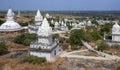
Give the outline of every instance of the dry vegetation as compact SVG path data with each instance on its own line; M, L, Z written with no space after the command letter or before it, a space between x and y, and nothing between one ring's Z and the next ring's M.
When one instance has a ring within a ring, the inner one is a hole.
M7 42L6 45L7 46L9 51L20 50L24 50L29 48L29 46L26 46L18 44L11 42Z
M0 70L53 70L54 69L54 65L51 63L35 64L36 65L32 64L26 63L21 63L17 61L19 60L15 59L6 59L4 60L0 59Z
M0 37L1 42L3 39L3 43L5 40L6 46L7 46L9 51L18 50L24 49L28 49L28 46L24 46L24 45L17 44L11 41L11 39L9 42L9 38L14 39L16 36L22 34L20 33L2 33L1 32Z
M23 63L19 62L19 60L17 59L0 59L0 70L56 70L57 65L61 63L65 58L61 59L63 58L59 58L55 63L46 63L48 62L41 64L37 64Z
M0 38L10 38L8 37L12 38L17 37L15 36L22 34L20 33L16 33L18 32L14 33L16 32L12 33L0 33Z

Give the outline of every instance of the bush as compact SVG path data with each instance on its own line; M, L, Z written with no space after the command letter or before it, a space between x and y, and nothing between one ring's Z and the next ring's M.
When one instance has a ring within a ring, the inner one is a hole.
M103 41L99 44L98 45L97 51L98 50L99 51L103 51L109 49L109 46L105 43L107 42Z
M28 46L29 46L31 42L37 39L37 35L36 34L32 34L26 33L24 34L22 34L16 37L14 40L15 43L22 44Z
M20 22L19 24L22 26L28 26L28 23L24 23Z
M30 56L25 56L23 59L24 62L27 62L35 64L40 64L46 62L46 59L44 57L40 57L29 55Z
M0 25L4 23L4 21L2 20L0 20Z
M120 45L116 44L111 47L115 49L120 49Z
M119 68L118 66L116 70L120 70L120 66Z
M94 41L96 41L100 39L101 39L101 37L99 33L95 30L96 31L91 32L91 36L92 36Z
M4 44L6 43L0 42L0 55L2 55L8 53L8 50L6 45Z
M74 50L78 50L80 48L76 45L71 45L71 49Z

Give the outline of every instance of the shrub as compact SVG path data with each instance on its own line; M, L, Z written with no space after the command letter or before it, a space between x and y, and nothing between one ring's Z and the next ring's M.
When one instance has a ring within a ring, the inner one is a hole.
M27 62L35 64L40 64L46 62L46 59L44 57L40 57L29 55L30 56L25 56L23 59L24 62Z
M0 25L4 23L4 21L2 20L0 20Z
M120 45L116 44L111 47L115 49L120 49Z
M92 36L94 41L96 41L100 39L101 39L101 37L99 33L95 30L92 32L91 31L91 36Z
M0 55L2 55L8 53L8 50L6 45L4 44L6 43L0 42Z
M18 23L22 26L28 26L28 23L19 22L21 23Z
M37 35L36 34L32 34L27 33L23 34L22 34L16 37L14 40L15 43L22 44L27 46L31 45L29 44L36 39L37 39Z
M120 66L119 68L118 66L116 70L120 70Z
M71 45L71 49L74 50L78 50L80 48L76 45Z
M98 47L97 50L102 51L109 49L109 46L105 43L107 42L102 41L99 45L98 43Z

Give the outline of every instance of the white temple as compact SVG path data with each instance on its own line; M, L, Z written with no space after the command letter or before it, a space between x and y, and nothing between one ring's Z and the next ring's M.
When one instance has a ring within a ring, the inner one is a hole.
M54 24L54 20L51 20L51 24Z
M28 25L29 29L29 31L28 29L29 33L36 33L37 34L38 29L41 25L43 20L43 16L41 14L39 10L38 10L35 17L35 23L34 24L30 24Z
M60 30L60 26L58 22L55 22L54 29L56 31Z
M92 26L92 22L89 20L86 25L88 26Z
M109 45L119 44L120 46L120 27L117 22L113 25L112 30L111 37L110 35L108 39L107 35L104 39L108 42Z
M60 27L62 31L68 31L68 26L66 25L67 24L62 21L61 26L62 27Z
M32 55L40 57L44 57L48 60L46 61L54 61L58 55L59 53L59 49L58 40L52 38L52 28L50 27L48 22L46 18L45 17L42 23L37 32L38 38L36 41L31 43L30 46L30 55Z
M117 22L113 25L112 32L112 41L120 42L120 27Z
M45 16L47 17L45 18L50 18L50 16L48 12Z
M7 18L6 22L1 25L0 28L0 32L5 32L14 31L18 31L23 29L18 23L14 21L14 11L13 13L12 9L9 9L7 13Z

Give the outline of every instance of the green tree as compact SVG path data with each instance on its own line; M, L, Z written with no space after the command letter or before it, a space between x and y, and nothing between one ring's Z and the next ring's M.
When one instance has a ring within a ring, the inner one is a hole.
M105 24L105 25L101 27L100 33L103 37L104 33L107 33L107 35L110 31L112 27L112 24Z
M84 38L84 31L81 29L77 30L72 30L70 34L70 44L73 45L82 45L81 39L82 41Z

